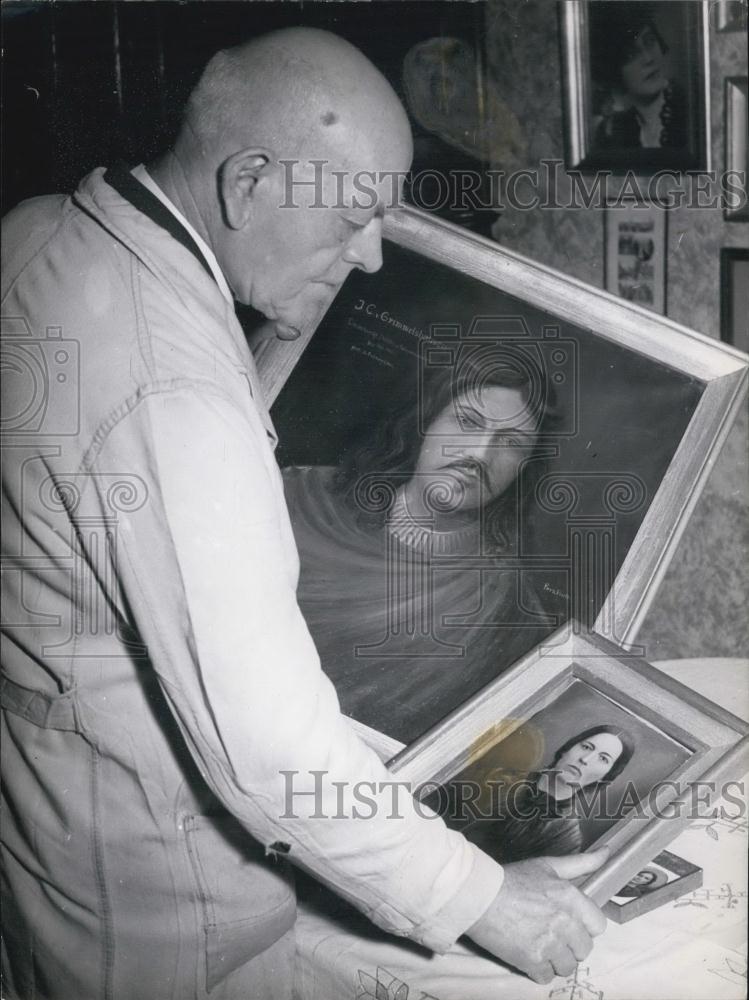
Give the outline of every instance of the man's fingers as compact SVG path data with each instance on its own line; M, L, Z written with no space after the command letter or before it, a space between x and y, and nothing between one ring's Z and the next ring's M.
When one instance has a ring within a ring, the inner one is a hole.
M546 856L540 859L546 864L561 878L569 880L595 871L608 860L610 853L608 848L602 848L594 852L556 857Z
M591 936L584 927L574 921L568 933L568 946L578 962L583 961L591 952L593 945L593 941Z
M541 984L548 984L554 978L555 974L554 970L550 962L547 962L534 966L527 971L529 978L535 982Z
M578 962L570 949L565 946L560 946L551 959L551 964L556 975L564 977L571 976L577 966Z
M577 917L582 923L589 934L593 937L595 937L603 933L607 925L607 919L601 911L590 899L580 892L576 892L574 896L573 915Z

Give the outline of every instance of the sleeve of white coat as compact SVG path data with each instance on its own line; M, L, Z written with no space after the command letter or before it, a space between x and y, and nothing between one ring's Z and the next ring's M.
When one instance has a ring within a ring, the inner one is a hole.
M417 941L437 952L444 951L484 913L501 886L502 868L436 817L419 816L406 789L393 787L393 778L341 714L335 691L325 674L296 600L297 556L289 531L281 478L261 421L250 403L244 413L236 402L191 388L150 393L109 432L97 465L136 473L148 484L149 502L122 519L121 579L134 618L166 696L196 763L216 796L267 847L280 841L290 846L289 857L352 902L382 928Z

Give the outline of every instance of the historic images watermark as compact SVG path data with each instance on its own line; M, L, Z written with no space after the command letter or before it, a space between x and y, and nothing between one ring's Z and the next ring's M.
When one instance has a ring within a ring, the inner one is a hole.
M645 178L631 170L622 176L606 170L589 173L566 169L562 159L540 159L538 166L510 171L498 169L475 170L367 171L353 172L337 169L327 160L282 160L284 193L280 208L312 207L370 211L380 207L385 210L400 209L410 200L429 210L474 211L500 212L509 209L520 211L605 208L646 201L665 209L717 209L734 212L746 206L746 171L738 169L689 173L668 169L657 170Z
M144 655L145 647L129 632L101 584L115 578L117 571L119 534L123 518L144 506L150 497L146 482L135 473L83 471L79 466L76 437L81 433L81 343L57 325L34 331L25 317L2 317L3 408L0 430L3 452L3 473L10 502L4 529L2 626L29 630L39 644L36 654L51 659L81 655L87 641L95 642L98 656ZM34 542L43 523L47 549L42 553Z
M534 787L530 778L478 781L453 779L448 786L433 782L414 784L408 780L362 781L353 782L332 779L328 770L280 770L284 785L284 811L279 818L286 821L301 818L370 820L384 813L387 819L402 819L408 809L427 819L441 818L459 824L506 819L521 820L554 818L553 803L549 798L540 803L535 798L530 806L526 793ZM686 783L668 779L655 783L646 796L642 796L631 781L613 803L584 788L575 796L572 815L579 819L615 821L635 816L641 819L704 819L710 802L717 796L724 800L710 811L709 818L734 821L747 814L746 787L742 780L728 780L723 782L697 781Z

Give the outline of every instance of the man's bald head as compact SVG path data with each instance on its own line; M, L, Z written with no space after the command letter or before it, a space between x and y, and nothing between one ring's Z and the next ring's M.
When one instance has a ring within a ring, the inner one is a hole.
M273 319L278 336L292 337L319 315L352 268L375 271L381 264L381 235L384 210L398 200L400 186L412 159L412 139L407 116L390 85L362 53L343 40L326 32L300 28L276 32L218 54L211 60L190 99L175 148L153 167L155 180L211 246L235 297Z
M293 28L274 32L215 55L209 62L188 103L180 142L194 147L194 153L215 162L246 146L264 146L280 157L326 157L331 147L345 147L352 134L362 129L388 139L391 144L410 137L409 121L391 85L363 54L348 42L328 32L306 28Z

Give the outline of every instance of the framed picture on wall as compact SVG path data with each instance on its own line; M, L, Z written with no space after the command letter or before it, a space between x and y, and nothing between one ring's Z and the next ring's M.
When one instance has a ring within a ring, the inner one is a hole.
M257 346L256 359L280 442L277 453L301 561L299 605L346 714L366 727L365 738L410 743L572 617L623 644L633 640L709 468L711 455L727 433L747 383L747 364L724 346L611 294L570 278L426 213L407 207L385 215L382 268L376 273L353 272L336 295L332 292L292 344L270 339Z
M608 846L610 859L583 883L584 891L600 906L615 896L696 818L710 814L712 805L721 795L721 782L742 777L749 740L749 725L636 657L622 655L622 650L597 636L584 636L576 622L570 623L389 762L390 771L413 788L416 796L446 817L446 821L502 864L548 855L568 855Z
M748 93L749 89L749 79L745 77L728 77L725 82L725 166L731 189L728 193L724 214L726 221L735 222L749 221L749 145L747 139L747 118L749 111Z
M749 354L749 248L722 248L720 262L721 330L721 340Z
M617 923L625 923L634 918L659 907L701 887L703 880L703 872L702 868L668 851L663 851L650 862L642 867L605 905L603 909L607 917Z
M604 214L605 286L607 290L629 301L663 315L666 311L667 293L667 209L657 203L637 203L608 206Z
M710 170L709 67L707 39L708 3L683 0L663 3L640 0L561 0L559 5L567 168L587 171L608 170L646 175L662 170L703 171Z

